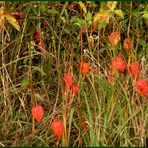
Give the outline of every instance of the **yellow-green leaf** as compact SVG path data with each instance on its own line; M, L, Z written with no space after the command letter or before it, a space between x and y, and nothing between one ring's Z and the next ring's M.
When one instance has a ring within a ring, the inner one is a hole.
M145 12L142 16L143 18L148 19L148 12Z
M4 27L5 26L5 22L3 14L4 12L4 8L2 7L0 7L0 33L1 31Z
M2 7L0 7L0 21L4 20L4 14L3 16L4 12L4 8Z
M108 8L113 11L115 9L118 2L116 1L108 1L107 4Z
M115 13L123 19L124 19L124 15L122 10L115 10Z
M19 32L20 28L18 21L14 18L16 17L13 17L10 13L6 12L5 11L4 16L9 22L10 23L11 23L13 27L15 27Z
M4 7L0 7L0 17L3 15L4 11Z
M100 2L100 7L99 11L102 12L109 10L108 9L108 8L105 2Z
M110 11L104 11L106 12L101 12L97 13L94 17L92 27L93 25L93 30L95 31L98 24L102 22L108 23L111 15Z
M86 15L87 11L86 6L83 4L85 3L79 2L79 4L81 8L84 12Z

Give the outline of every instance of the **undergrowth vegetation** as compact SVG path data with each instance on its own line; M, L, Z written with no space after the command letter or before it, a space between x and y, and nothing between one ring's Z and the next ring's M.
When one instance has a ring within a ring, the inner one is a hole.
M0 100L0 146L146 146L148 143L148 95L147 91L148 71L148 28L148 6L146 2L95 2L91 1L81 2L70 2L0 2Z

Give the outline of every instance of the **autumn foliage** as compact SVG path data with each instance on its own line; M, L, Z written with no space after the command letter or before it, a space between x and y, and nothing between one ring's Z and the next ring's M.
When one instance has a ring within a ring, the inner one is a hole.
M128 2L108 1L104 2L100 1L59 1L45 2L37 1L19 2L1 1L0 4L0 147L18 146L63 147L104 146L108 147L121 146L129 146L142 147L147 146L148 132L148 122L147 118L148 110L148 46L147 42L148 15L148 6L146 2L138 2L134 1Z

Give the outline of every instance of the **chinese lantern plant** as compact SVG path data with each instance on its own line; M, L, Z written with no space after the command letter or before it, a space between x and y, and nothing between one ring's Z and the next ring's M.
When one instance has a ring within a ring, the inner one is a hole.
M148 86L146 85L148 85L146 80L142 79L140 79L136 81L135 86L136 89L140 95L141 96L147 96Z
M108 75L108 80L111 85L114 79L115 81L115 72L117 75L116 76L120 77L120 75L124 73L126 66L126 64L123 58L118 55L119 56L117 56L114 58L112 58L111 63L111 69L108 73L109 77Z
M63 132L63 124L60 118L57 116L51 124L51 128L54 133L58 138L60 140L62 136Z
M140 64L137 62L132 62L129 66L129 70L132 75L136 78L138 78L140 75Z
M78 64L78 67L81 74L85 74L84 75L89 73L89 69L90 69L89 63L82 61Z
M72 88L72 93L74 94L78 94L79 90L79 88L75 83Z
M109 39L112 46L117 46L118 42L119 44L120 38L120 33L118 32L112 32L110 35Z
M34 35L34 39L38 44L40 42L41 36L41 32L36 32Z
M73 76L71 75L64 75L64 79L63 77L65 87L69 89L70 89L73 83Z
M123 49L127 51L131 51L133 47L133 44L132 39L128 38L126 38L123 43Z
M116 70L119 74L122 74L124 71L126 67L126 65L124 59L119 56L117 56L111 60L111 65L112 71Z
M76 85L73 79L74 79L72 75L64 75L63 79L64 81L64 86L66 89L67 90L68 89L69 91L70 89L73 94L78 94L79 90L78 86Z
M38 105L34 106L32 108L32 115L38 122L39 123L40 123L44 114L44 110L42 106Z
M111 85L114 79L113 75L113 71L109 71L108 74L109 74L108 79L108 80Z

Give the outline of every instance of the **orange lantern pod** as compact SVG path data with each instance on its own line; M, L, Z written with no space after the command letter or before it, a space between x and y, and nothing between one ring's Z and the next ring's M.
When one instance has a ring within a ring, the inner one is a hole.
M128 51L132 50L133 46L133 44L132 39L128 38L124 40L123 45L123 49L127 51Z
M39 122L40 122L43 116L44 112L44 110L42 106L38 105L37 105L33 107L32 110L32 114L35 119Z
M89 73L89 63L85 62L80 62L78 65L80 72L80 73L84 74L84 75Z
M135 77L139 77L140 75L140 64L137 62L132 62L129 67L129 70L131 74Z
M141 80L137 80L135 84L135 87L140 95L142 96L146 96L147 94L147 90L148 88L146 80L140 79Z
M110 41L111 45L112 43L112 46L116 46L120 40L120 33L118 32L112 32L110 35L110 39L109 37Z
M63 126L62 121L58 118L60 117L56 117L55 119L51 124L51 128L56 136L57 136L59 140L61 139L63 131Z
M123 59L124 58L119 57L121 56L115 56L117 57L113 58L111 62L112 70L116 69L119 74L122 74L124 72L126 65Z
M71 85L72 87L73 81L73 76L71 75L65 75L63 79L64 79L64 83L66 87L66 88L70 89Z

